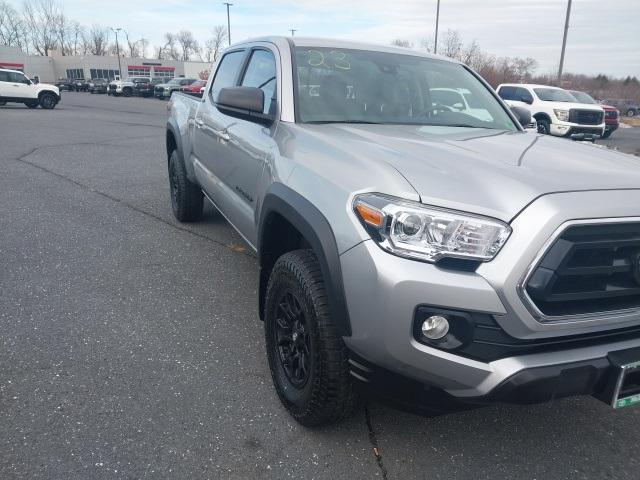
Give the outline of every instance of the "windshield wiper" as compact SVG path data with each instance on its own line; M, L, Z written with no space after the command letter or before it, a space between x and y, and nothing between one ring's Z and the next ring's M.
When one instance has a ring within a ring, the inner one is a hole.
M315 121L309 121L303 122L309 124L335 124L339 123L352 124L380 124L383 122L379 122L360 120L317 120Z
M469 124L465 123L445 124L438 124L430 123L428 124L422 124L424 125L429 126L433 126L454 127L475 128L480 129L490 129L490 127L487 127Z

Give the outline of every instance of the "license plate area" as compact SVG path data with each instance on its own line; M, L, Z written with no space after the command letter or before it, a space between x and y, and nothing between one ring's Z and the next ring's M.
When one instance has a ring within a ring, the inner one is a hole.
M623 408L634 405L640 404L640 349L632 349L623 351L610 353L608 357L612 365L614 373L609 383L608 394L608 403L615 409Z

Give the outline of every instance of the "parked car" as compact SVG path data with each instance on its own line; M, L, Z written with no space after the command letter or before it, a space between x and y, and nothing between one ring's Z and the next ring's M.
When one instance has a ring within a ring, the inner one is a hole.
M137 83L142 83L146 84L151 82L151 78L147 77L131 77L121 80L115 80L109 83L108 95L119 96L121 95L127 97L132 96L135 92L135 87Z
M163 82L165 79L154 77L156 78L146 79L142 80L134 81L133 94L139 96L144 97L148 97L153 96L155 86Z
M88 91L93 94L106 93L109 84L108 80L104 79L92 79L89 83L88 87Z
M640 104L632 100L626 99L606 99L602 101L603 103L614 107L618 109L621 113L628 117L633 117L640 114Z
M508 105L529 108L532 115L536 120L539 133L570 137L577 139L593 139L602 136L605 128L604 111L600 106L580 103L565 90L557 87L531 84L503 84L498 86L497 91L500 96Z
M614 131L619 127L619 111L615 107L608 105L600 104L588 94L580 91L570 90L569 92L576 98L578 102L585 104L600 105L603 109L605 113L605 129L602 138L609 138Z
M173 78L169 82L162 84L156 85L154 92L154 97L163 99L171 97L174 92L179 91L181 87L190 85L198 79L190 78Z
M206 84L206 80L197 80L190 84L191 85L182 86L179 90L184 93L197 96L201 96L203 88Z
M0 69L0 105L6 105L6 103L22 103L31 108L35 108L39 105L44 109L53 109L61 100L60 90L57 86L43 83L34 84L22 71L6 69Z
M79 79L74 82L75 90L79 92L82 91L86 92L87 90L88 92L90 80L81 79Z
M255 251L259 265L258 312L264 323L266 354L276 392L285 408L303 425L325 424L348 416L362 391L430 413L496 402L535 403L573 395L592 394L616 408L640 403L638 380L640 360L640 212L640 170L631 156L522 131L530 113L521 107L508 107L486 83L455 60L399 48L303 37L268 37L233 45L223 53L202 100L177 92L169 102L165 144L172 211L181 223L201 219L204 199L209 199ZM468 89L473 107L489 113L481 118L433 101L429 92L437 88ZM566 109L571 100L554 107Z
M71 79L66 78L62 78L57 81L56 81L54 85L61 91L65 90L70 91L74 91L75 89L75 81Z

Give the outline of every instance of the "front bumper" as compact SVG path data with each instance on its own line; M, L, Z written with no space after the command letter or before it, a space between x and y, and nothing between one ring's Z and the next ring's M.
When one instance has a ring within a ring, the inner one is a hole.
M567 137L578 134L583 134L601 136L603 133L605 127L604 123L597 125L583 125L566 122L556 122L550 125L550 133L553 135Z
M353 335L343 339L351 351L371 364L425 385L444 390L447 394L459 399L488 398L507 380L524 371L552 367L561 370L571 364L598 362L611 352L640 346L640 336L605 338L594 343L558 347L547 351L510 356L491 361L481 361L420 343L413 336L414 311L418 305L429 305L452 310L489 313L504 332L514 338L528 341L591 334L637 326L640 322L640 314L631 312L578 319L538 319L522 298L519 283L553 234L571 219L627 217L637 216L640 202L640 190L563 193L546 195L534 202L511 223L514 232L494 261L482 264L473 272L447 270L434 265L400 258L383 251L371 240L364 241L342 254L341 262L348 308Z

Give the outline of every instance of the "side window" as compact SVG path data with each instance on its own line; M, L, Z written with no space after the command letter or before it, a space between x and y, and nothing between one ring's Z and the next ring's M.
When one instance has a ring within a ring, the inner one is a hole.
M238 72L243 61L245 53L244 51L238 51L234 52L231 52L225 55L221 60L211 87L211 97L215 100L220 89L226 87L233 86Z
M9 72L4 71L0 71L0 82L9 82Z
M516 100L531 104L533 102L533 98L531 94L527 89L523 88L519 87L521 88L516 88L515 97L515 101Z
M9 82L18 83L28 84L30 83L24 75L19 73L9 72Z
M507 100L515 100L515 89L516 88L507 86L502 86L498 92L498 94L502 99Z
M275 106L276 94L276 64L274 56L271 51L263 50L255 50L252 54L241 84L242 86L255 87L260 88L264 93L264 98L263 113L268 114L273 106Z

